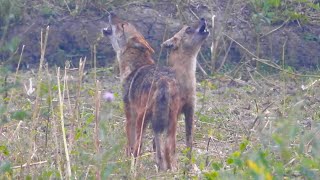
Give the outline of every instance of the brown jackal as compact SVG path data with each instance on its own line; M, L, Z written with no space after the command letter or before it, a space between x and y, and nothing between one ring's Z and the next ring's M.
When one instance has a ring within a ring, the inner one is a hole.
M195 74L196 70L196 59L202 45L209 34L209 31L207 31L207 25L205 19L202 19L190 26L185 26L177 33L171 38L164 42L163 42L162 46L167 47L171 49L169 56L169 66L173 67L175 71L179 84L182 97L182 105L182 112L185 116L186 132L186 143L188 148L190 148L189 152L189 157L191 156L193 136L193 125L195 109L196 97L196 78Z
M120 68L120 75L123 87L123 98L125 106L126 122L126 130L128 143L127 148L127 154L137 157L139 154L141 146L141 140L145 128L150 120L154 134L154 144L156 152L156 158L158 166L162 170L171 169L175 164L176 133L177 119L180 108L180 94L178 84L175 79L174 71L169 68L161 67L156 66L151 56L154 51L143 37L132 24L118 18L114 13L110 13L109 18L110 27L103 29L104 35L109 37L113 47L116 52ZM161 134L163 136L165 143L162 142Z

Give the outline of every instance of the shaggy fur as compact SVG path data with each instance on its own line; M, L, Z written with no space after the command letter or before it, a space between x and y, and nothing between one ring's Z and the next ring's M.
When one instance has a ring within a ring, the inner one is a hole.
M179 84L182 97L181 104L182 108L182 112L185 116L186 132L186 144L189 149L188 157L191 158L193 135L194 117L196 101L196 78L195 74L196 70L196 59L202 45L209 34L206 28L206 22L203 18L190 26L185 26L177 33L174 36L163 43L162 46L172 49L169 55L169 64L175 71Z
M150 120L154 134L154 145L156 153L156 159L158 166L161 170L172 169L176 163L175 157L176 141L176 133L177 119L180 109L180 93L178 83L175 78L175 74L173 70L169 68L162 68L156 66L151 56L154 51L143 37L132 24L120 19L113 12L109 16L110 27L103 29L103 33L110 39L113 47L116 52L120 68L120 76L123 87L123 100L125 105L126 123L126 131L128 143L127 146L127 154L136 157L139 155L142 142L141 141L145 127Z

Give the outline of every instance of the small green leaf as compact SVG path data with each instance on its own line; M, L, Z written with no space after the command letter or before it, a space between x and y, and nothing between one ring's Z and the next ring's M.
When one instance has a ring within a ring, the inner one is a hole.
M51 177L54 173L53 171L44 171L43 173L42 171L41 178L47 179L50 179Z
M231 156L235 158L236 158L240 157L241 153L239 151L235 151L234 154L233 152Z
M212 166L213 169L217 171L219 171L221 168L221 164L217 163L213 163Z
M12 172L11 165L9 162L3 162L5 163L1 163L0 166L0 174L5 174L7 171L10 175L10 172Z
M213 180L218 179L219 173L215 171L211 171L213 172L209 172L204 174L206 179L209 180Z
M52 87L53 92L54 91L58 91L58 87L59 86L55 85L53 86Z
M227 160L227 164L229 164L229 165L234 163L234 159L232 158L228 158Z
M283 143L283 139L277 135L275 134L271 137L273 137L273 139L275 142L276 143L279 145L282 145Z
M31 175L28 175L24 178L27 180L32 180L32 179Z
M95 91L93 89L90 89L89 91L88 89L88 93L90 96L94 96L95 95Z
M8 146L2 145L0 145L0 151L3 155L8 156L10 155L10 153L7 147Z
M11 114L11 118L14 119L19 120L23 120L28 116L27 112L22 110L17 110L19 111L16 111Z
M245 141L241 142L240 147L240 151L243 152L245 151L247 146L249 142L248 140L243 140Z
M46 83L41 82L40 87L41 92L40 90L41 95L42 97L45 93L46 95L49 91L48 84Z

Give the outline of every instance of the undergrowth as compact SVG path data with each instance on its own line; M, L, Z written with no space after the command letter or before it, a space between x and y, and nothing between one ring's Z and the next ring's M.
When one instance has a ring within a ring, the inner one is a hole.
M154 155L152 148L152 134L148 129L143 141L143 153L134 164L134 158L125 156L125 120L119 80L112 68L97 68L95 57L91 63L81 58L77 68L71 68L68 61L63 68L48 67L45 60L45 51L50 42L46 42L47 36L44 32L41 36L41 56L38 70L18 70L11 72L4 64L0 67L0 179L171 179L317 179L320 175L320 111L319 72L314 72L315 75L296 74L292 68L284 66L279 69L263 63L262 71L249 71L249 79L245 81L235 78L243 69L230 72L226 69L223 74L198 78L200 82L197 86L197 107L193 157L191 169L184 165L188 160L186 155L184 123L181 117L178 124L177 146L178 170L174 172L158 172L155 166ZM302 17L291 17L290 13L281 11L285 5L283 1L256 1L250 0L257 13L273 22L279 21L275 17L288 18L305 19ZM51 3L58 3L74 16L84 10L91 1L82 0L78 1L47 1L41 12L46 16L52 15ZM19 56L17 61L20 65L23 48L19 50L20 39L13 39L0 49ZM290 3L300 3L301 7L317 9L317 6L304 1L286 1ZM7 25L13 21L9 16L1 14L0 22ZM16 19L20 16L11 5L7 8ZM113 2L101 0L97 3L106 4ZM87 64L94 65L92 69L85 68ZM2 38L6 30L1 28ZM14 4L19 1L9 1Z
M319 81L309 77L294 78L289 74L283 73L280 78L274 78L272 74L263 78L254 75L252 80L247 82L238 81L225 75L218 76L204 80L198 85L198 105L193 157L192 161L193 165L191 169L187 170L184 165L187 160L184 139L184 128L183 121L179 121L177 144L179 168L176 172L157 172L154 161L152 147L152 133L147 131L144 141L143 153L134 166L132 158L124 156L124 149L126 141L124 130L125 121L119 83L111 69L100 69L84 70L85 60L81 60L79 68L71 69L67 63L65 69L49 68L44 64L38 72L17 71L17 75L8 71L1 71L3 75L1 81L1 121L0 156L1 160L0 169L1 179L33 178L42 179L71 178L83 179L110 178L160 178L231 179L274 179L295 178L316 179L319 175L320 153L319 138L320 102L318 98ZM269 85L267 80L277 83Z

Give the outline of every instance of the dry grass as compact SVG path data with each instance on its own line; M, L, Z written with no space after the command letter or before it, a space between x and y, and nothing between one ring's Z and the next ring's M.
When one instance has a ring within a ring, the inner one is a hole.
M272 67L281 71L270 75L263 75L257 71L247 71L245 62L229 74L248 74L248 81L232 78L226 74L213 77L198 78L197 93L198 98L192 169L186 173L185 162L186 162L185 137L183 117L179 120L177 146L179 167L177 172L157 172L152 150L152 133L148 130L143 140L143 154L135 168L132 158L124 156L125 135L124 131L125 121L121 96L121 88L119 77L109 68L95 68L96 60L93 69L87 69L85 60L80 62L79 68L71 68L68 63L60 71L53 67L49 68L44 63L45 41L42 41L41 62L38 70L8 72L1 67L0 78L0 117L0 179L24 179L29 177L36 179L158 179L206 178L235 179L268 179L269 175L277 179L291 178L306 179L315 179L319 177L320 161L320 134L320 98L320 83L319 76L301 76L278 66ZM104 92L112 92L115 97L111 102L103 99ZM274 66L268 61L262 60L249 51L249 55L267 66ZM70 9L70 13L82 10ZM135 173L131 174L131 169L135 169ZM237 41L231 40L240 46Z
M5 114L9 122L3 122L0 128L1 164L2 178L20 178L29 176L35 178L52 178L67 177L83 179L97 177L130 178L131 158L124 156L124 145L125 141L124 128L125 119L123 114L119 81L108 69L99 69L95 72L88 70L83 72L83 76L79 76L79 70L66 68L63 75L58 75L56 80L55 70L49 70L43 74L41 84L34 82L33 87L40 87L38 104L35 103L37 94L34 92L28 95L22 85L37 75L31 72L18 72L18 85L8 91L12 95ZM263 79L257 79L246 82L229 79L226 75L212 79L204 80L198 84L198 96L197 117L194 146L194 166L188 175L202 178L204 173L212 171L212 164L219 163L224 167L224 173L233 171L232 164L227 163L233 153L239 150L239 146L246 138L249 142L243 153L248 155L258 147L265 149L277 154L277 148L272 137L280 133L282 129L289 133L293 130L285 127L291 125L293 129L297 128L297 134L287 145L289 149L304 142L303 154L313 155L313 148L318 148L319 132L319 110L320 102L318 89L320 85L319 81L306 78L300 79L290 79L290 75L283 80L276 76L269 76L264 78L274 84L269 84ZM178 145L179 171L169 173L157 173L155 166L152 149L152 136L149 130L144 138L143 154L136 168L137 172L136 178L183 177L185 157L184 123L181 118L178 129ZM98 92L111 91L116 94L114 102L109 102L96 96ZM278 155L279 160L290 163L286 166L293 166L297 163L294 155L287 155L288 159ZM36 104L39 109L39 114L35 120L31 118ZM13 113L18 111L26 112L20 118ZM102 87L96 86L94 80L95 74ZM8 81L14 80L15 74L9 74ZM99 120L95 126L95 117L99 117ZM314 134L305 138L302 134ZM301 89L302 84L308 89ZM99 116L95 112L100 109ZM68 160L66 151L71 158ZM79 119L74 119L78 113ZM65 125L61 124L62 117ZM65 136L66 143L62 143ZM65 129L66 136L62 135ZM70 162L70 171L67 169ZM94 130L96 126L100 131ZM59 124L63 125L61 129Z

